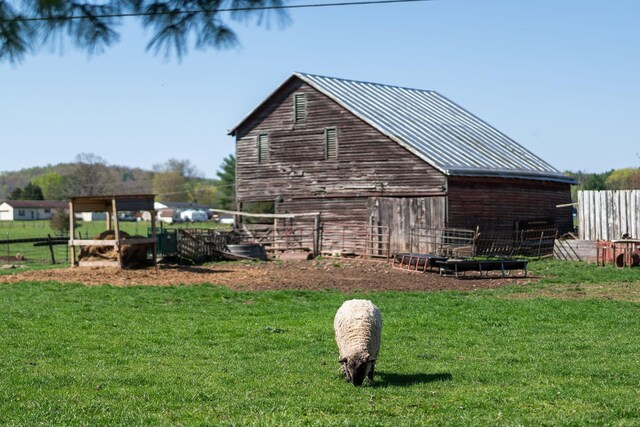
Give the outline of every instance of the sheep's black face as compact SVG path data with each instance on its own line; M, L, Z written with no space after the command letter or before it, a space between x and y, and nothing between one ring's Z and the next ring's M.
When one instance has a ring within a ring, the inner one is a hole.
M368 357L364 358L353 358L349 359L343 363L344 373L345 371L346 380L355 386L360 386L363 384L364 380L369 372L371 364L368 360Z

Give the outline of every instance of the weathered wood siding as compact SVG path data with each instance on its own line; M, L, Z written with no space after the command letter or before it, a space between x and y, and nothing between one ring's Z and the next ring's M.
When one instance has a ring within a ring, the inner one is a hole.
M570 185L556 182L529 180L471 177L450 177L448 189L448 227L465 228L473 229L479 226L481 233L494 232L513 232L517 221L531 221L549 219L561 234L573 229L571 207L556 208L557 205L571 203Z
M293 76L236 130L237 152L237 200L241 202L250 201L299 198L309 200L314 197L333 199L336 204L329 206L329 211L337 209L337 204L346 203L341 197L366 197L380 195L414 195L443 194L445 179L444 175L344 109L332 100ZM337 158L325 160L324 133L327 128L337 128ZM293 108L294 94L306 93L306 121L294 123ZM257 154L257 139L260 134L268 134L270 148L267 159L259 164ZM355 218L357 211L350 213L352 219L366 221L366 216ZM303 211L313 211L314 207L310 206Z
M372 224L380 225L389 227L391 253L412 251L411 238L413 228L444 228L446 223L446 197L442 196L433 196L435 197L403 198L373 197L368 200L368 215Z
M368 220L367 211L367 198L349 197L334 198L328 197L317 197L319 198L304 199L300 198L285 200L276 204L276 213L283 214L296 214L314 212L321 212L321 222L341 223L358 222L365 222ZM296 219L300 221L313 222L313 217L308 217Z
M322 225L320 248L321 253L329 253L336 251L356 252L360 255L364 255L371 239L367 234L371 231L367 229L367 198L358 197L326 198L320 197L319 198L286 200L277 204L277 213L287 213L291 214L313 212L321 212L320 220ZM301 217L295 219L295 223L288 219L286 225L296 225L313 224L314 217Z
M617 191L578 191L578 226L580 239L591 240L612 240L621 239L625 233L634 238L640 238L640 190L621 190Z

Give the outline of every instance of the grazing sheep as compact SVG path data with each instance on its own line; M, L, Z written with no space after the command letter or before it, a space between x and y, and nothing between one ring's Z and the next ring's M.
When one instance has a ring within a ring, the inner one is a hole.
M366 376L372 383L375 364L379 350L381 341L382 321L380 311L371 301L354 299L344 302L337 312L334 321L334 328L335 336L339 350L339 358L346 380L356 386L361 386Z

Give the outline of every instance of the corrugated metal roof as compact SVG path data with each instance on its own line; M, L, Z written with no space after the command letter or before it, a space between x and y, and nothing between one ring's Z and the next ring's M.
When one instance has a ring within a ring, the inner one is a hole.
M549 180L574 183L573 178L565 176L555 168L488 124L435 91L413 89L300 73L293 74L329 97L448 176L501 176L519 178Z

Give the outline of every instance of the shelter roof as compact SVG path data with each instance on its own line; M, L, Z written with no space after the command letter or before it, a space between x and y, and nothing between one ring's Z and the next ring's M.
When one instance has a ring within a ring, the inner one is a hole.
M76 212L102 212L111 211L114 201L115 201L117 211L123 211L154 210L154 203L155 195L151 194L130 194L126 195L85 196L70 197L69 200L73 205Z

